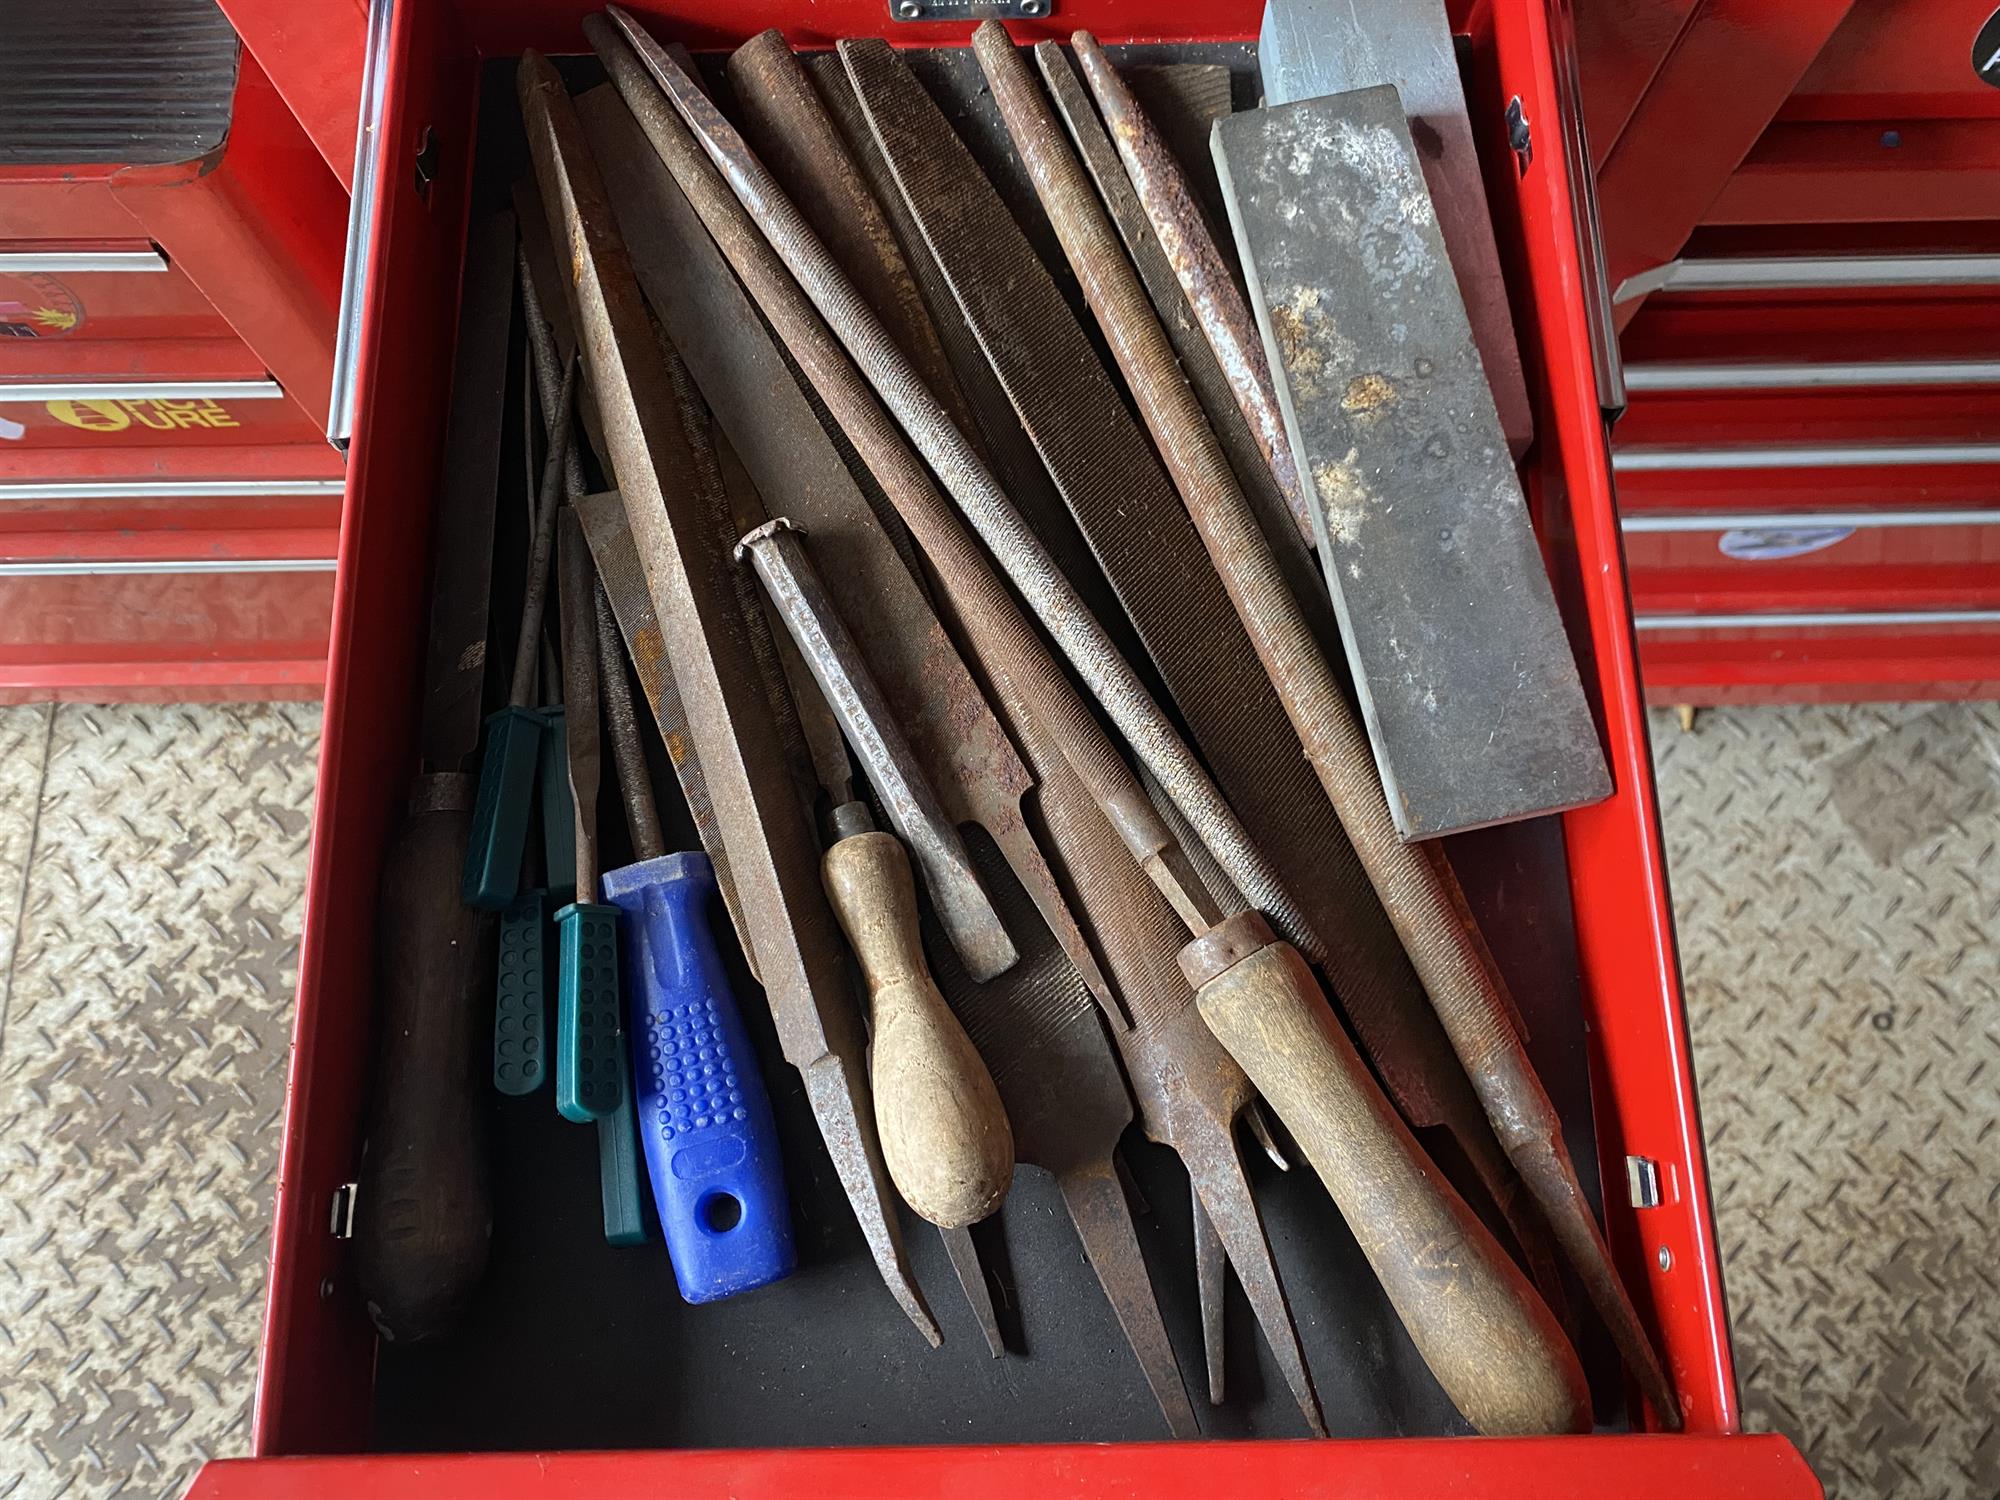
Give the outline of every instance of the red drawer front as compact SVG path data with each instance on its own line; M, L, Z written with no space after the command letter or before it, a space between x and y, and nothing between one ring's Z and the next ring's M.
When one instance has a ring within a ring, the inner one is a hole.
M1435 1442L1403 1439L1333 1444L1174 1444L975 1448L475 1456L260 1460L212 1463L201 1471L186 1500L314 1500L357 1492L376 1500L435 1500L442 1496L516 1496L547 1500L601 1500L605 1496L671 1495L679 1500L873 1500L896 1494L951 1495L957 1500L1207 1500L1245 1494L1337 1497L1341 1500L1482 1500L1515 1493L1547 1500L1597 1500L1616 1495L1638 1500L1763 1500L1819 1494L1818 1484L1791 1443L1776 1436L1631 1437L1551 1440L1481 1439Z
M85 344L109 341L205 340L235 340L231 328L181 270L170 263L144 239L78 244L71 241L12 241L0 246L1 253L75 253L133 257L135 267L150 262L161 268L112 271L15 271L0 259L0 374L12 375L51 374L63 368L62 355ZM254 363L245 349L237 363L245 368Z
M1824 513L1793 525L1769 516L1739 518L1757 523L1709 532L1626 532L1626 545L1635 616L1691 612L1723 614L1760 610L1874 611L2000 608L2000 517L1975 525L1878 526L1839 524L1838 513Z
M270 449L130 448L55 451L37 456L32 480L0 467L0 703L62 699L105 701L321 697L323 689L344 478L339 459L324 443Z
M1476 118L1498 120L1514 95L1549 145L1519 170L1505 153L1489 185L1520 325L1539 381L1538 445L1527 472L1588 685L1599 704L1617 791L1606 803L1563 816L1604 1179L1622 1183L1627 1152L1658 1162L1665 1201L1643 1212L1614 1202L1609 1229L1622 1269L1656 1322L1695 1439L1381 1443L698 1454L281 1463L210 1468L196 1492L325 1495L420 1484L428 1495L553 1494L610 1488L855 1493L1027 1490L1076 1494L1267 1492L1553 1494L1616 1483L1715 1492L1814 1493L1810 1476L1781 1442L1736 1438L1736 1399L1605 441L1595 395L1546 17L1539 0L1499 0L1475 10ZM327 1227L332 1194L356 1173L365 1063L376 877L411 765L422 636L427 526L441 443L438 393L447 388L479 54L579 50L583 4L515 0L450 12L441 0L409 0L395 8L380 165L384 204L374 229L347 522L342 531L319 790L255 1443L260 1457L357 1452L368 1444L372 1340ZM677 2L641 6L661 31L703 46L735 42L777 23L803 44L884 31L880 0ZM1033 39L1091 26L1107 40L1254 36L1262 6L1237 0L1190 11L1155 0L1074 0L1053 23L1023 23L1016 33ZM424 201L412 190L414 144L428 126L445 169ZM896 41L962 43L966 25L898 26Z
M1835 624L1734 626L1707 629L1643 630L1640 636L1648 700L1659 705L1898 702L1915 699L1982 700L2000 697L2000 622L1936 623L1862 616Z
M2000 285L1669 294L1652 297L1622 339L1633 403L1617 429L1620 507L1649 700L1661 703L1987 697L2000 674ZM1880 448L1865 465L1846 462L1857 444ZM1783 467L1765 467L1771 445L1792 450ZM1724 383L1708 390L1676 388L1703 381Z
M124 560L83 563L97 570L81 574L9 575L10 563L0 563L0 702L63 700L185 701L190 698L318 698L323 687L325 650L334 596L331 570L188 572L178 559L159 562Z
M11 447L37 450L77 443L291 443L324 439L347 195L250 54L242 52L222 144L195 160L157 165L0 166L0 476ZM53 266L22 259L54 254L151 258L166 269L93 270L87 262ZM189 382L195 389L111 391L81 387L126 382ZM31 397L9 396L24 385L80 387Z

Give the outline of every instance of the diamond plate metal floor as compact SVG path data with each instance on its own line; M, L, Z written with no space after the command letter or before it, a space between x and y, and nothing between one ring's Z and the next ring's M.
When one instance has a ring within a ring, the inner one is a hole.
M0 1190L0 1498L177 1495L203 1457L246 1450L320 716L316 706L0 708Z
M1991 705L1703 710L1692 735L1658 713L1652 731L1746 1425L1792 1436L1837 1500L1882 1496L1953 1500L2000 1495L2000 963L1994 955L2000 928L2000 710Z

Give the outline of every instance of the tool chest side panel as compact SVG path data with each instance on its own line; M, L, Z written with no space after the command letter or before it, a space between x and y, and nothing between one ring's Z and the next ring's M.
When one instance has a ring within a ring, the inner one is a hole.
M1474 48L1488 101L1519 100L1530 133L1527 153L1496 147L1486 159L1490 198L1502 220L1513 298L1532 323L1524 343L1540 372L1539 459L1529 459L1545 550L1556 553L1556 582L1580 661L1594 664L1595 698L1616 787L1608 801L1564 815L1586 1015L1590 1028L1601 1166L1607 1183L1622 1184L1628 1153L1657 1163L1665 1186L1659 1207L1637 1211L1618 1193L1607 1194L1607 1232L1631 1286L1647 1290L1691 1432L1730 1432L1737 1426L1735 1385L1632 626L1628 593L1586 314L1586 297L1546 12L1538 0L1495 0L1489 46Z
M360 412L341 548L323 756L256 1436L260 1456L353 1451L368 1441L372 1348L327 1222L331 1192L354 1175L364 1094L376 873L408 771L429 523L442 431L468 179L478 48L490 54L527 44L574 50L584 6L511 4L465 20L475 43L456 33L446 0L406 0L397 10L385 125L387 193L371 251L373 295L363 344ZM1656 1156L1674 1189L1640 1244L1630 1211L1614 1204L1611 1231L1629 1272L1665 1245L1675 1270L1652 1273L1651 1300L1698 1433L1733 1428L1733 1397L1618 543L1585 337L1577 256L1561 164L1545 16L1537 0L1494 0L1481 64L1496 79L1475 104L1519 94L1550 138L1526 174L1494 186L1505 246L1528 242L1512 288L1546 370L1542 490L1566 489L1572 511L1552 540L1594 647L1596 696L1618 789L1611 803L1566 817L1584 985L1592 1021L1606 1181L1622 1182L1624 1150ZM700 1494L702 1483L842 1494L956 1486L974 1494L1037 1488L1101 1494L1186 1492L1186 1475L1252 1474L1270 1492L1305 1493L1337 1481L1345 1492L1548 1493L1551 1473L1583 1490L1587 1473L1613 1474L1576 1455L1616 1449L1619 1478L1712 1492L1811 1493L1810 1477L1784 1444L1670 1440L1660 1463L1618 1444L1356 1443L1312 1450L1296 1445L844 1451L417 1460L211 1468L194 1493L226 1496L255 1475L260 1493L334 1494L360 1480L383 1494L407 1477L433 1494L549 1494L672 1481ZM1258 6L1230 3L1192 23L1150 14L1152 7L1078 3L1059 16L1060 30L1100 23L1108 37L1253 33ZM769 3L748 18L698 0L659 20L698 43L740 39L767 21L795 22L801 7ZM887 30L883 8L842 0L789 27L797 41ZM442 167L424 200L414 190L414 141L427 124L438 132ZM896 42L963 42L964 25L896 28Z
M368 1429L373 1336L348 1284L343 1248L329 1230L333 1193L356 1174L374 989L374 894L386 840L403 802L411 764L432 510L440 458L464 233L477 67L440 6L412 3L397 6L382 131L384 191L369 257L370 300L363 321L356 430L341 530L318 794L300 961L299 997L275 1213L269 1298L253 1437L255 1452L336 1452L360 1447ZM414 158L428 126L441 169L420 196Z

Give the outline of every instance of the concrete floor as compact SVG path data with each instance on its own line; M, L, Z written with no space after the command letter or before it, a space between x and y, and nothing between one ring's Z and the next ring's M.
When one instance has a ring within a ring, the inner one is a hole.
M1747 1423L1791 1434L1838 1497L2000 1495L2000 1283L1993 1269L2000 1244L2000 972L1991 943L2000 926L2000 714L1991 708L1716 710L1685 736L1662 714L1653 726ZM318 731L315 708L264 706L0 709L0 1500L178 1494L203 1458L245 1450Z

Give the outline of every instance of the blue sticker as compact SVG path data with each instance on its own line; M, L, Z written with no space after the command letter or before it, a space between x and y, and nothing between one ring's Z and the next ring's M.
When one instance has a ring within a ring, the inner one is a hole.
M1723 533L1718 544L1723 555L1736 560L1769 561L1789 559L1821 551L1836 545L1854 534L1855 528L1835 526L1785 527L1734 528Z

